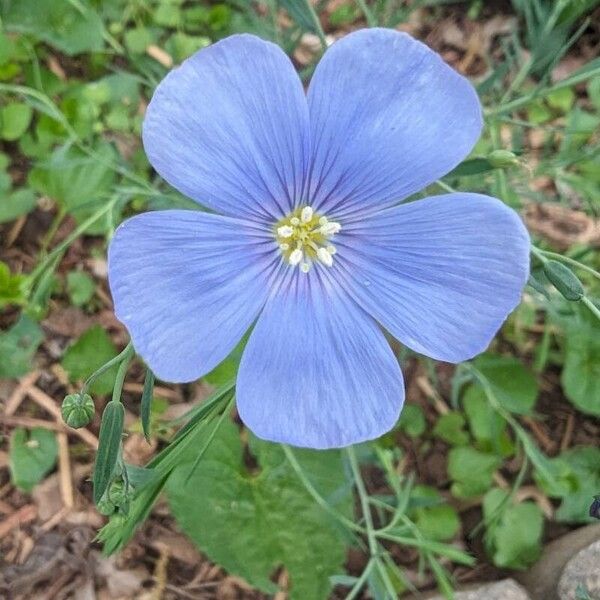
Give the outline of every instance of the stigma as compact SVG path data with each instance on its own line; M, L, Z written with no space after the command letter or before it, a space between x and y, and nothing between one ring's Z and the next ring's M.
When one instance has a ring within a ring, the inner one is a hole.
M326 216L319 215L309 206L305 206L296 210L275 225L274 232L276 241L284 259L290 266L299 268L301 272L308 273L314 263L318 262L329 268L333 265L336 248L330 241L341 229L341 225L337 222L329 221Z

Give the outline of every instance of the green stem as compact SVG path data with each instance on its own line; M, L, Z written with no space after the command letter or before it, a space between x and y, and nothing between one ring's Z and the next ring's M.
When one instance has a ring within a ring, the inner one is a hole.
M342 515L325 500L308 479L290 447L283 443L281 446L287 459L305 488L318 505L322 508L338 521L350 530L360 533L365 533L364 529Z
M447 192L452 193L454 193L458 190L456 190L441 180L438 180L434 183L437 185L441 188Z
M369 499L360 471L355 451L353 446L348 446L346 451L353 474L361 505L361 508L365 522L369 549L371 556L375 557L379 554L378 545L369 504Z
M314 8L310 0L304 0L304 3L308 12L310 13L312 18L315 25L315 29L316 33L319 38L323 50L325 51L328 46L324 30L323 29L319 17Z
M230 399L218 419L217 422L210 433L205 443L198 454L186 478L185 483L187 484L203 456L208 449L214 439L224 420L231 412L234 402L235 396L233 393Z
M562 262L566 263L574 267L585 271L600 280L600 272L599 272L585 264L570 257L561 255L561 254L532 247L532 252L544 263L547 257Z
M115 379L115 383L113 388L112 399L111 397L112 402L121 402L121 398L122 390L129 365L134 353L134 349L131 341L122 352L118 356L122 357Z
M368 27L377 27L378 25L377 21L372 12L368 7L365 0L357 0L357 3L362 11L365 17Z
M595 315L598 320L600 320L600 309L586 296L581 297L581 302L586 305L591 312Z
M124 362L128 363L134 352L133 344L130 341L127 346L116 356L101 367L86 379L81 389L80 395L87 393L89 386L101 375L116 365Z
M364 586L371 572L377 561L375 559L371 558L367 564L361 575L355 583L350 591L347 596L345 600L354 600L358 595Z
M75 230L48 254L45 258L28 276L28 284L32 285L35 281L46 269L51 262L71 244L76 239L81 235L99 219L113 208L119 198L115 196L106 205L99 209L78 226Z

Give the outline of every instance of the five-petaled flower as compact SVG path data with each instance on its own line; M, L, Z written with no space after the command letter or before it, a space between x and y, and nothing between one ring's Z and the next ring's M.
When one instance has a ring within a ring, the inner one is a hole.
M215 212L172 210L145 213L127 220L118 229L109 248L109 278L117 315L129 331L135 348L159 378L173 382L193 381L222 362L254 323L237 374L237 404L242 421L261 438L315 448L339 447L379 436L394 426L404 399L402 374L382 328L413 350L439 360L459 363L483 351L511 310L517 305L529 271L529 237L517 214L496 199L477 194L453 193L400 203L455 167L470 151L481 133L481 106L472 85L423 44L400 32L372 28L347 35L324 53L306 94L290 61L277 46L250 35L234 35L193 55L159 84L146 113L142 137L149 160L162 177L181 192Z

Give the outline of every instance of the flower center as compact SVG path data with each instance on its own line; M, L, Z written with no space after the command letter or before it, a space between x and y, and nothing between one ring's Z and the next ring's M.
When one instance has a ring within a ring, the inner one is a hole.
M291 266L298 266L303 273L308 273L314 261L318 261L331 268L333 262L333 257L337 249L330 243L330 239L341 230L341 225L315 213L312 207L306 206L296 210L276 224L274 228L275 237L284 258Z

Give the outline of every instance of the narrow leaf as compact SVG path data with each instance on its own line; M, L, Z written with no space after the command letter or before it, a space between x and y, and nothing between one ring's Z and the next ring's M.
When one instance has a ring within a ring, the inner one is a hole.
M153 392L155 379L154 375L150 369L147 369L145 377L143 391L141 401L141 422L144 435L147 441L150 442L150 421L151 407L153 396Z
M124 422L124 406L119 402L110 401L107 405L103 413L99 436L99 446L93 476L93 497L96 504L100 501L111 480L119 454Z

